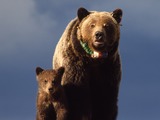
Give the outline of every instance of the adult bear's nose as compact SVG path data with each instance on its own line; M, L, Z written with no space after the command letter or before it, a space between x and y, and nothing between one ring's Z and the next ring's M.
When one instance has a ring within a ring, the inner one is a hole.
M99 31L98 30L95 34L96 40L101 40L103 38L104 34L103 32Z

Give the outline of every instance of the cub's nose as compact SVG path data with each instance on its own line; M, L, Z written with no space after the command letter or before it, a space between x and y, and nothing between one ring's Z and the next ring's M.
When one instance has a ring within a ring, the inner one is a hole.
M50 88L48 89L50 93L51 92L53 91L53 88Z
M95 34L95 36L97 40L101 40L103 38L104 34L103 32L99 31L98 30Z

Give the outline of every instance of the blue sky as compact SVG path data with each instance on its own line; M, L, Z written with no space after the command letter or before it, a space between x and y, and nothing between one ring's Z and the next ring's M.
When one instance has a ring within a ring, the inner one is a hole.
M118 120L160 120L160 61L160 34L159 30L160 14L159 15L160 7L160 0L83 0L13 0L0 0L0 83L0 120L31 120L35 119L35 109L37 89L37 84L35 76L35 70L36 66L40 66L44 68L52 68L52 57L54 52L55 46L69 21L75 17L77 12L77 9L82 6L89 10L106 11L112 11L117 8L120 8L124 11L121 30L121 37L120 50L122 61L122 67L123 73L119 97L119 113Z

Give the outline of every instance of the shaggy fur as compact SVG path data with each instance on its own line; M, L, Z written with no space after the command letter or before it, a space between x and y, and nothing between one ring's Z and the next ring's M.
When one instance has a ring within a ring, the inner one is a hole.
M120 34L120 30L119 28L122 15L122 9L117 9L112 12L101 12L93 11L89 12L84 8L79 8L77 14L77 18L74 19L69 23L64 32L56 47L53 59L53 68L57 69L61 66L65 66L65 72L62 79L62 83L64 86L68 100L68 103L70 112L69 116L69 120L116 120L118 109L117 103L118 99L118 95L119 87L121 76L121 64L118 49ZM100 54L106 53L108 55L105 57L93 57L85 51L80 42L83 42L87 44L89 49Z

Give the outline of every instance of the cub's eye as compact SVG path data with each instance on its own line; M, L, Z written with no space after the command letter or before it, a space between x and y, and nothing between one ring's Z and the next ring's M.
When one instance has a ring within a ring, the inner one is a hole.
M52 84L55 84L57 82L54 80L53 79Z
M56 79L55 81L54 79L52 82L53 85L56 85L57 83Z
M44 80L45 85L48 81L46 80Z
M95 24L91 24L90 27L93 28L95 27Z

